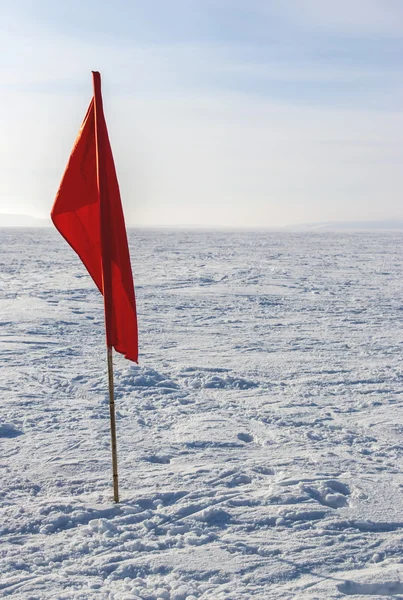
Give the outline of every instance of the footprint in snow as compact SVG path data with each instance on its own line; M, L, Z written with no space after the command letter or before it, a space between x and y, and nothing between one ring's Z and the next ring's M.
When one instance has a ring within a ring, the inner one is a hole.
M252 442L254 439L253 435L250 434L245 432L242 432L237 435L238 440L248 443Z
M303 485L303 490L313 499L321 504L335 509L337 508L341 508L348 505L348 496L351 494L349 486L337 480L320 481L319 485Z
M275 469L272 468L265 465L256 465L253 469L254 472L264 475L275 475L276 473Z
M17 437L23 434L23 431L19 430L14 424L10 423L0 423L0 438L12 438Z
M146 461L155 464L170 464L171 460L169 456L163 455L151 455L149 456L144 457L145 462Z
M226 482L226 486L230 488L238 487L239 486L249 484L252 482L252 478L248 475L243 473L236 473L238 474L234 475L231 479Z
M393 581L382 583L359 583L352 581L345 581L345 582L337 586L338 590L342 593L348 595L364 595L387 596L393 596L403 594L403 583L397 581Z

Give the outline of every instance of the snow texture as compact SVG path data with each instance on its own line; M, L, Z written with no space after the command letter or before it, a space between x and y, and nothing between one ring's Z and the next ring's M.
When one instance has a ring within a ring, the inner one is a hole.
M403 235L399 233L234 233L130 231L130 241L138 304L141 351L139 367L115 355L115 372L121 504L112 503L109 416L102 299L77 257L54 230L1 230L1 343L0 466L0 597L33 600L205 600L272 599L403 598L403 478L402 471Z

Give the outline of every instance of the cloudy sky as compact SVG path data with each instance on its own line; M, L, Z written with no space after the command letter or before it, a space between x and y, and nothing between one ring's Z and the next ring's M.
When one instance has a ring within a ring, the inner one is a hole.
M103 81L104 105L127 221L131 225L163 226L184 225L259 227L332 220L371 220L403 217L403 4L402 0L177 0L16 0L0 3L0 212L29 214L40 217L48 215L75 138L92 93L91 70L100 70Z

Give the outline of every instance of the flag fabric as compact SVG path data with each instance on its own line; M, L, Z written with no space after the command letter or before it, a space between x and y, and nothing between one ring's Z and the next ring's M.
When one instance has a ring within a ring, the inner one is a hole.
M93 72L94 95L88 109L72 151L51 212L52 221L60 233L80 257L99 290L104 296L106 339L107 345L134 362L138 362L138 337L136 309L133 280L125 225L118 183L103 110L100 73Z

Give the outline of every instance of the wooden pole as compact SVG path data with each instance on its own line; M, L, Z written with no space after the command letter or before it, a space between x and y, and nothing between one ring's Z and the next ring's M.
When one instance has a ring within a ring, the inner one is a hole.
M113 479L114 502L119 503L118 478L117 448L116 439L116 428L115 413L114 390L113 371L112 348L108 346L107 351L108 373L109 389L110 423L111 427L111 441L112 457Z

